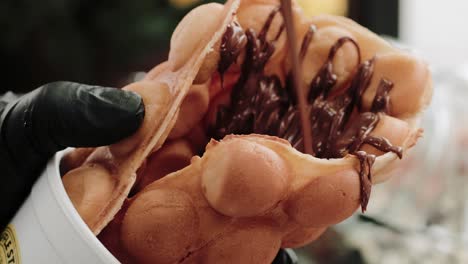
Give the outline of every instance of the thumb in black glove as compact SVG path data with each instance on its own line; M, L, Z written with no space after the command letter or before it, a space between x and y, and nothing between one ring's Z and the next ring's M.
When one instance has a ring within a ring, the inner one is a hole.
M32 187L48 160L58 151L68 147L93 147L112 144L134 133L140 125L144 116L144 106L141 97L135 93L112 88L99 87L67 82L57 82L46 85L31 92L10 103L0 101L0 163L2 170L0 178L0 232L6 226L28 195Z

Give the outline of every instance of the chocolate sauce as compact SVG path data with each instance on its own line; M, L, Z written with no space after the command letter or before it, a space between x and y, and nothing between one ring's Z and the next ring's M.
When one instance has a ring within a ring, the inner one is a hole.
M242 51L245 47L247 40L246 36L243 30L237 22L233 22L229 24L223 36L221 45L220 50L220 59L218 67L218 72L219 72L223 83L223 78L224 74L228 69L237 59Z
M384 78L385 79L382 79L378 87L376 94L376 96L372 105L371 110L373 112L381 112L388 113L388 109L390 101L389 100L389 93L393 87L393 83L390 81Z
M372 186L371 169L375 161L375 155L370 155L363 151L357 151L355 154L358 159L359 159L360 163L360 169L359 173L360 179L360 185L361 207L362 211L365 211L370 197Z
M311 25L304 38L303 37L303 41L301 47L300 55L301 61L304 59L307 54L308 49L312 41L314 35L317 29L316 29L315 25Z
M246 56L241 68L241 74L231 93L231 105L221 106L218 110L216 122L210 133L213 138L220 139L229 134L263 134L275 136L288 140L292 146L300 151L305 152L304 142L314 157L327 159L340 158L350 154L356 156L360 163L359 173L362 211L366 210L371 191L372 181L371 169L376 157L360 150L365 143L383 152L393 152L402 158L402 148L393 146L387 139L370 135L379 122L380 116L388 112L390 101L389 94L394 84L386 79L382 79L376 92L370 111L364 111L362 104L362 96L370 84L374 70L375 58L362 62L360 60L360 47L354 40L348 37L341 38L331 47L327 59L310 84L308 94L294 90L294 77L289 73L284 86L277 75L267 76L264 71L265 66L275 51L275 43L285 28L282 26L274 39L270 41L266 39L272 23L278 12L278 8L271 12L259 34L251 29L243 30L235 24L228 28L223 39L219 72L221 77L241 52L239 50L245 49ZM348 43L354 46L357 54L356 69L350 81L341 86L337 87L337 77L333 70L333 60L339 50ZM299 55L303 60L306 56L316 30L313 26L305 33ZM302 108L298 107L302 96L296 96L305 94L307 107ZM303 124L312 126L304 138ZM307 122L302 122L300 109L305 114ZM295 69L299 69L300 60L295 60ZM313 138L310 143L305 142L307 137Z
M259 40L260 39L266 40L267 36L268 33L272 25L274 19L280 10L279 8L276 8L272 10L272 11L269 15L262 28L258 36ZM277 34L277 38L279 38L278 34L279 35L280 35L284 29L284 27L282 27Z
M273 39L276 41L278 41L285 29L285 24L283 23L280 28L275 38Z

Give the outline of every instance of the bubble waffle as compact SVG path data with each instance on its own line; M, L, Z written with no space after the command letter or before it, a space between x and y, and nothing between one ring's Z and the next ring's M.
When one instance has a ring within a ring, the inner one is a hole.
M212 4L197 8L184 19L174 33L169 60L148 74L146 81L162 81L166 71L177 71L189 56L193 56L192 41L181 38L201 28L221 34L212 39L206 55L194 71L190 90L185 92L167 123L175 123L160 133L160 147L166 136L170 139L158 150L151 146L139 159L139 166L132 167L133 175L140 168L134 195L126 199L128 192L118 194L124 201L120 211L114 210L108 217L116 216L98 237L123 263L270 263L280 247L298 247L316 239L326 228L347 218L360 206L365 211L369 199L372 185L389 178L398 161L422 134L418 121L432 94L430 74L426 64L419 59L394 48L369 31L347 19L330 16L305 17L297 6L293 8L303 75L303 84L306 88L307 109L312 127L312 155L303 153L303 138L294 89L291 84L291 63L288 58L283 25L278 7L280 1L268 0L242 1L236 14L237 2L231 1L224 7ZM84 164L76 169L91 180L98 175L101 162L92 163L95 175L88 176L86 162L95 160L92 153ZM217 18L225 10L236 15L225 19L222 25L212 28ZM127 149L128 145L123 142L105 149ZM145 116L145 121L161 123L155 117ZM90 194L87 200L108 201ZM164 164L175 164L172 169L164 170ZM144 135L156 137L143 127ZM85 220L93 215L82 214ZM82 195L88 193L77 188ZM146 166L141 167L147 156Z

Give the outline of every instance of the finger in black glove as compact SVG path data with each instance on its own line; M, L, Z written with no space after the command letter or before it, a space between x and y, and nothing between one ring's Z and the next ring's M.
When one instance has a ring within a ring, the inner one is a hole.
M0 230L2 230L11 219L24 201L48 160L58 151L68 147L93 147L112 144L134 133L140 125L144 116L144 105L141 97L135 93L112 88L99 87L67 82L57 82L46 85L31 92L10 103L0 102L0 164L2 168L0 186Z

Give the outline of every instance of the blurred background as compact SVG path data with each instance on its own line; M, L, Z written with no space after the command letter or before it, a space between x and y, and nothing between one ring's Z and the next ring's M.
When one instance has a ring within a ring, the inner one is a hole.
M402 167L390 181L374 188L368 212L363 215L358 213L346 222L332 228L318 241L297 251L301 263L468 263L467 203L468 149L468 43L468 1L452 0L440 1L434 0L388 1L360 0L297 0L309 16L324 13L348 16L405 49L422 56L430 63L433 72L435 92L433 102L422 123L426 135L406 158ZM167 57L170 35L181 18L194 6L213 1L203 0L42 0L0 0L0 59L2 82L0 93L11 91L20 93L29 91L49 82L63 80L117 87L125 85L133 73L149 70Z
M59 80L65 80L112 86L122 86L131 72L146 71L166 59L170 37L179 20L194 6L213 0L136 0L132 1L118 0L44 0L39 2L35 0L0 0L0 53L3 81L2 92L9 90L20 92L28 91L48 82ZM375 5L372 0L299 0L309 14L328 13L348 15L377 32L393 36L398 36L398 1L382 1L385 5Z

